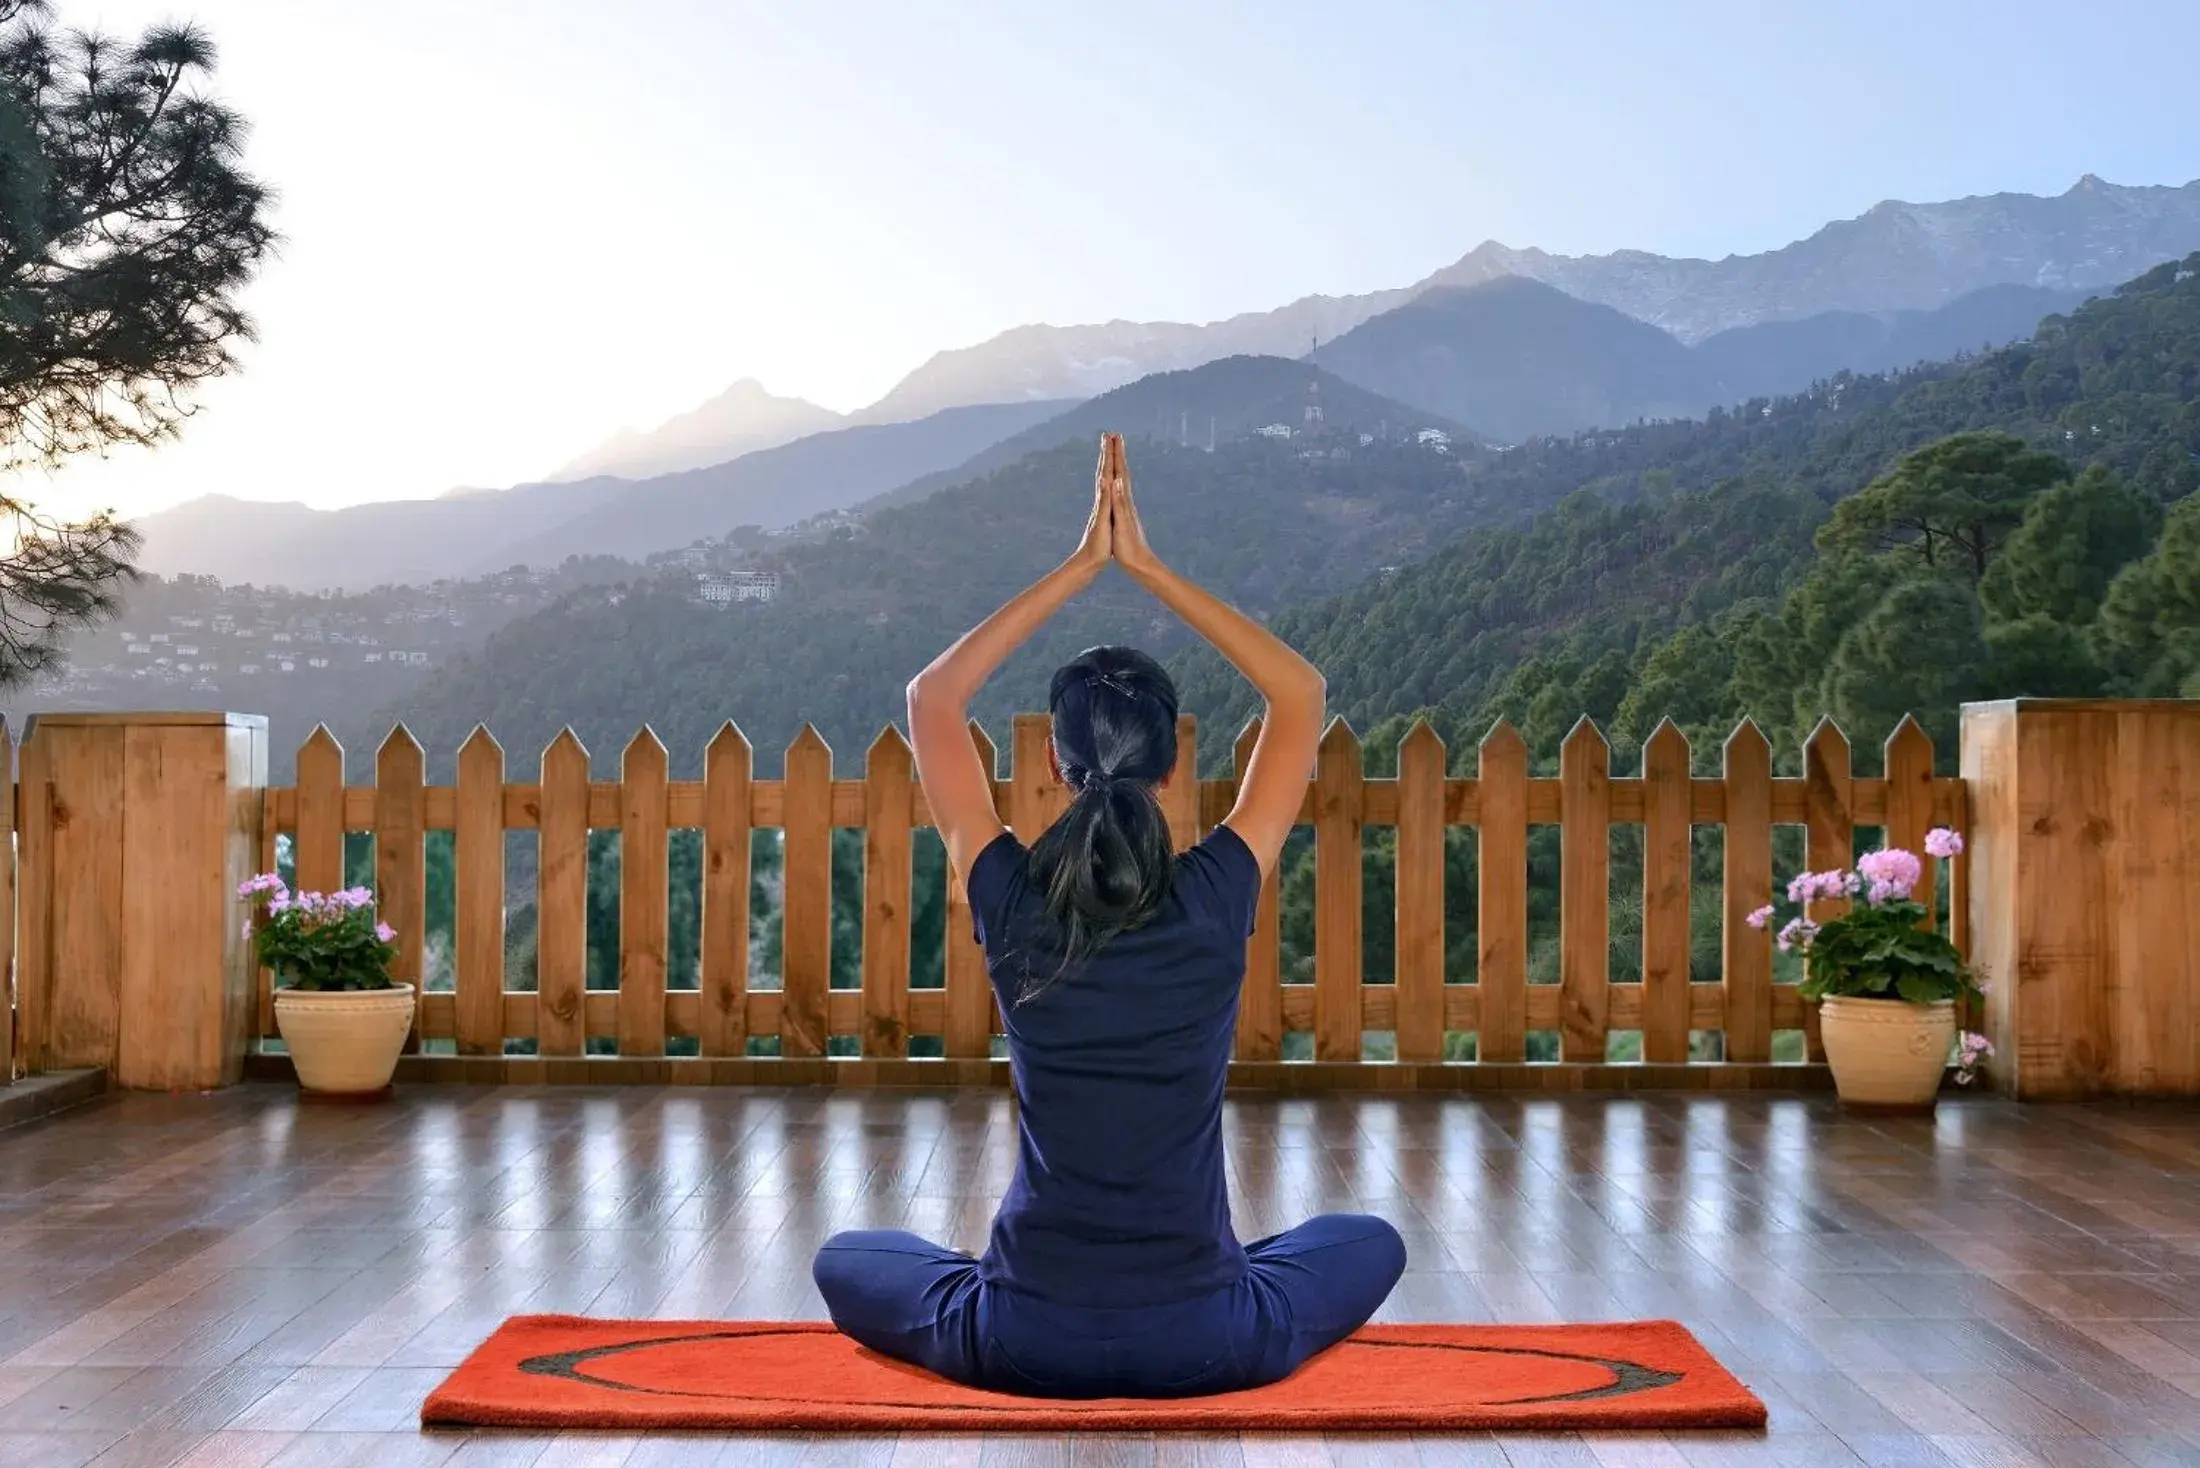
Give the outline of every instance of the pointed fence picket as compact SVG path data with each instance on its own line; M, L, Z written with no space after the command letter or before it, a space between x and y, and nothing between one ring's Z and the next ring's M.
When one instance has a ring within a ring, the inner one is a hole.
M832 749L807 725L786 749L781 779L756 779L750 742L728 723L704 750L700 780L671 780L669 751L645 728L620 753L618 780L594 780L588 750L566 729L541 754L536 779L511 781L504 747L483 727L458 750L455 785L427 784L425 751L401 726L374 752L372 785L346 785L346 754L323 728L298 751L295 785L267 791L262 853L287 835L303 888L343 885L347 835L370 835L381 913L397 931L397 977L416 983L425 971L429 832L452 832L450 989L421 996L413 1047L540 1078L820 1079L822 1063L849 1075L997 1079L1000 1019L960 884L948 876L939 987L913 986L914 847L930 816L903 735L888 727L865 752L860 778L838 778ZM1809 1059L1820 1058L1810 1007L1775 979L1771 935L1744 920L1773 896L1775 828L1801 827L1806 867L1844 863L1862 827L1917 851L1930 825L1964 825L1963 783L1934 775L1931 741L1908 720L1887 740L1883 776L1855 775L1848 740L1829 721L1808 740L1801 777L1775 777L1765 735L1746 721L1725 741L1719 775L1694 774L1688 739L1668 721L1643 746L1639 774L1615 775L1607 737L1586 719L1562 743L1556 776L1531 775L1528 747L1508 724L1490 730L1463 775L1434 729L1417 722L1398 747L1395 777L1368 777L1358 736L1340 719L1324 733L1301 817L1314 837L1312 982L1283 982L1280 882L1268 878L1249 939L1235 1050L1239 1081L1288 1086L1291 1076L1393 1075L1408 1086L1471 1067L1525 1084L1573 1085L1631 1070L1642 1084L1767 1084L1776 1031L1803 1030ZM970 726L1005 822L1030 841L1060 813L1066 796L1047 765L1045 716L1014 719L1008 773L998 774L994 741ZM1196 726L1185 717L1163 807L1180 850L1227 816L1258 730L1242 731L1228 778L1196 778ZM1395 827L1394 973L1383 983L1363 974L1365 838ZM751 972L751 839L758 831L781 833L780 982L760 987ZM507 836L535 833L534 989L507 988ZM1640 828L1640 982L1611 976L1613 828ZM616 833L618 940L614 988L589 989L590 833ZM1453 828L1473 831L1477 870L1471 982L1447 982L1446 847ZM834 831L862 830L859 986L834 989ZM1556 982L1530 982L1530 834L1558 827ZM1720 830L1719 977L1691 975L1695 834ZM675 987L669 874L674 840L700 843L693 987ZM1639 1031L1643 1066L1606 1065L1612 1035ZM1559 1064L1523 1066L1533 1034L1554 1036ZM1719 1061L1684 1065L1700 1032L1717 1032ZM1363 1061L1369 1033L1394 1035L1396 1060ZM1283 1063L1290 1034L1308 1036L1313 1065ZM1960 858L1952 874L1958 943L1968 874ZM942 1061L911 1058L919 1037L937 1037ZM263 978L259 1030L274 1033Z
M503 804L505 753L486 727L479 727L459 750L454 825L456 1043L461 1055L502 1055L506 1022L502 1000L506 919L506 837Z

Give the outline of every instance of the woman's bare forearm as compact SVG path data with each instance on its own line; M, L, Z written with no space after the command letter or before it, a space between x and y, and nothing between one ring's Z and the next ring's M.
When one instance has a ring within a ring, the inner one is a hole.
M1136 567L1123 566L1128 574L1222 653L1275 709L1310 710L1318 720L1325 700L1326 682L1317 668L1290 646L1254 620L1151 556Z
M1000 665L1045 622L1096 577L1100 564L1072 557L1023 590L939 655L907 685L909 703L938 700L956 707L965 707Z

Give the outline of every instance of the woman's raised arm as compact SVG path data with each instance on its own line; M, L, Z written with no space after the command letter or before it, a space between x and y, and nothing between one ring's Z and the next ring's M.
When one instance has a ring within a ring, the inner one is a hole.
M1118 472L1108 487L1113 509L1113 555L1122 569L1219 650L1259 691L1266 703L1261 730L1235 804L1225 821L1254 855L1264 876L1273 870L1303 804L1322 733L1326 693L1325 679L1311 663L1264 627L1166 566L1149 548L1132 499L1127 468L1118 460Z
M1093 509L1081 541L1072 555L960 638L909 683L906 692L911 743L918 777L954 870L966 881L975 856L1003 831L991 791L994 772L983 766L968 731L968 705L978 690L1016 648L1098 574L1110 557L1111 523L1106 487L1121 460L1121 439L1109 435L1102 442Z

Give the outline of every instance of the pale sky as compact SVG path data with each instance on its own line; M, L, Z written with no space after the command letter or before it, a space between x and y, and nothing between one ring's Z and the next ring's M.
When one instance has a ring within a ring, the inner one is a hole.
M745 377L841 410L863 406L932 354L1026 322L1216 318L1297 298L1405 285L1490 238L1576 254L1628 247L1714 257L1774 248L1888 197L1928 200L2004 190L2058 194L2088 170L2120 184L2181 183L2200 174L2200 5L2157 3L1741 2L1118 0L1105 6L942 0L194 0L58 0L62 21L130 33L159 18L197 19L222 51L211 89L252 120L249 166L277 189L284 249L246 296L264 336L240 376L206 390L181 443L80 467L24 488L63 509L104 503L137 514L211 491L329 506L539 478L624 425L651 426Z

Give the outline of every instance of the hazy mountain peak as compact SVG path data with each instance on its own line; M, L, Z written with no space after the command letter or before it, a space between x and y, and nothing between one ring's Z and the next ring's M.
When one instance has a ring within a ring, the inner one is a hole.
M550 476L550 482L568 482L602 475L636 479L706 467L840 425L843 415L800 399L777 396L754 377L741 378L695 408L644 431L627 427Z
M815 408L803 400L773 394L758 378L745 377L737 380L683 418L718 408L764 409L781 410L789 408Z
M1519 275L1502 275L1487 280L1432 286L1408 302L1323 345L1313 360L1352 383L1512 442L1625 423L1639 417L1683 417L1702 410L1713 399L1690 349L1665 332L1607 306L1581 300L1541 281Z

